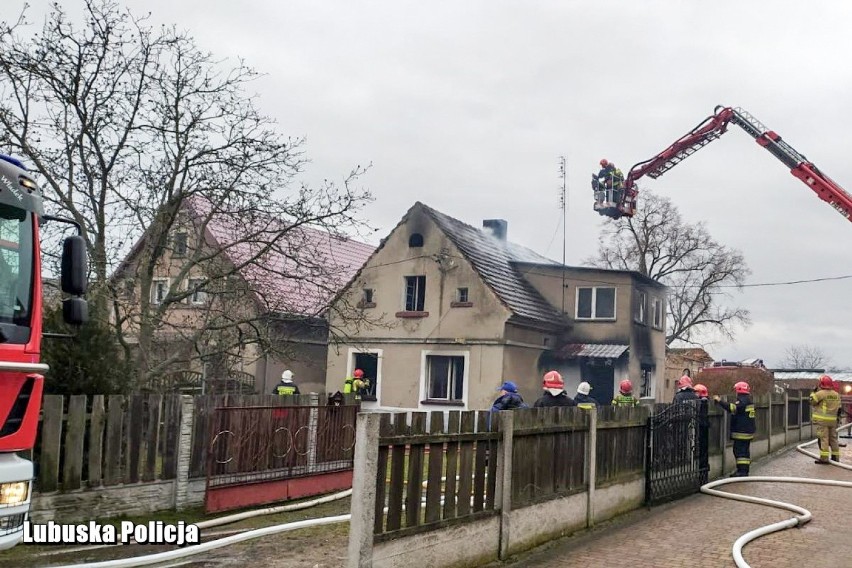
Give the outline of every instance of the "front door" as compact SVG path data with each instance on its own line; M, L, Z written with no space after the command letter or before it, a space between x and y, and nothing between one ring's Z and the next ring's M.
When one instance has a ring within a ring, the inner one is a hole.
M593 359L592 361L583 363L581 369L581 376L582 380L588 382L592 388L590 395L601 405L607 405L611 403L614 393L614 367L611 365L599 364Z
M361 369L364 373L364 378L369 381L369 386L361 395L362 401L377 401L378 375L378 353L354 353L354 365L353 369Z

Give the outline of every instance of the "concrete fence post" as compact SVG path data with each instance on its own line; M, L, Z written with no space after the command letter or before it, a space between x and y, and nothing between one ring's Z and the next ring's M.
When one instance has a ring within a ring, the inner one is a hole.
M803 413L804 403L801 390L799 392L799 441L803 440L804 434L804 429L803 418L804 412Z
M195 411L194 397L188 395L181 395L180 425L176 452L177 462L174 495L174 506L177 511L182 511L188 506L188 497L190 462L192 446L193 422Z
M512 493L513 433L514 429L513 420L514 416L512 411L500 411L501 449L498 460L498 468L499 476L497 480L499 485L497 493L500 497L500 512L501 516L499 542L499 559L504 560L509 557L510 531L510 515L512 508Z
M380 413L358 413L356 423L356 441L355 446L353 480L347 563L347 568L372 568L372 559L376 502L376 491L378 467Z
M587 501L587 515L586 526L590 528L594 526L595 509L594 504L594 498L596 482L596 466L597 414L597 408L596 406L589 409L589 428L587 436L588 443L587 444L586 469L588 482Z
M789 444L789 394L787 389L785 389L784 392L784 445L786 448Z
M768 406L767 429L767 435L768 451L767 455L771 455L772 451L772 420L773 398L773 394L770 392L768 400Z
M316 461L318 430L318 415L319 395L316 393L310 393L310 405L311 407L309 419L309 425L308 458L307 469L308 473L313 473L316 469Z

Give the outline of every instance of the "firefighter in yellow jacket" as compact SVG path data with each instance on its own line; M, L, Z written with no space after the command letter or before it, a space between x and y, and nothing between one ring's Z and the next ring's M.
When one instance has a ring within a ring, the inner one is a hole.
M812 407L812 420L816 427L820 445L820 459L814 461L818 464L829 464L829 454L832 461L840 462L840 453L837 429L837 419L841 401L840 396L833 388L833 380L828 375L823 375L819 380L819 386L817 391L811 393L810 400Z

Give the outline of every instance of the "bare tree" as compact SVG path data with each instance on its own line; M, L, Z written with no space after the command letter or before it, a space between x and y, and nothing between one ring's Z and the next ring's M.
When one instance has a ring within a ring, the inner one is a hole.
M176 336L192 348L190 357L209 356L211 350L229 354L254 344L262 354L275 349L270 319L294 317L312 323L328 311L340 270L331 259L299 245L309 228L321 229L336 239L355 226L355 217L371 196L357 184L366 168L354 167L341 183L326 182L316 187L297 182L305 160L302 139L283 136L274 121L260 112L248 88L258 74L241 61L232 66L199 49L191 37L170 27L154 29L112 0L85 0L85 25L75 27L58 2L39 33L32 33L23 14L17 21L0 23L0 144L29 160L41 174L48 208L70 215L82 225L92 262L93 316L111 323L127 357L135 359L140 379L161 374L184 356L159 354L155 344ZM306 307L281 304L280 298L270 299L264 284L300 286L317 301ZM174 235L176 228L189 222L200 239L176 262ZM170 286L165 296L151 301L155 274L169 264ZM186 300L202 291L207 295L206 309L185 314ZM138 293L133 309L125 307L129 287ZM211 237L210 228L214 221L228 233ZM129 253L133 261L118 265ZM251 301L235 304L238 295ZM181 219L189 210L191 221Z
M829 368L832 364L831 358L819 347L803 344L789 346L785 353L785 357L782 363L783 367L789 369L824 369Z
M689 224L683 220L678 210L671 200L646 190L634 217L606 223L602 230L597 256L585 260L588 265L613 269L632 270L659 281L669 287L666 340L667 344L678 341L697 345L696 338L713 331L727 338L733 338L736 328L750 324L749 311L740 307L727 305L732 296L727 290L741 287L750 272L741 253L715 242L702 223Z

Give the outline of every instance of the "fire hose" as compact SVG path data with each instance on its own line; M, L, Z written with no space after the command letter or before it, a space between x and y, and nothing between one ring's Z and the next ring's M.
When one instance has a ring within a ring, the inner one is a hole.
M762 536L789 528L801 526L813 519L811 512L802 507L781 501L725 492L714 488L733 483L760 482L772 482L810 484L852 488L852 482L846 481L812 478L761 476L753 477L739 477L723 479L708 483L701 487L701 491L714 496L773 507L790 511L796 514L792 518L760 527L744 534L735 541L732 550L734 560L738 568L750 568L750 564L745 561L742 552L744 546ZM797 451L814 458L820 457L804 448L817 443L815 439L801 444L796 447ZM830 461L831 465L852 471L852 466L838 462ZM852 428L852 423L840 426L839 431Z

